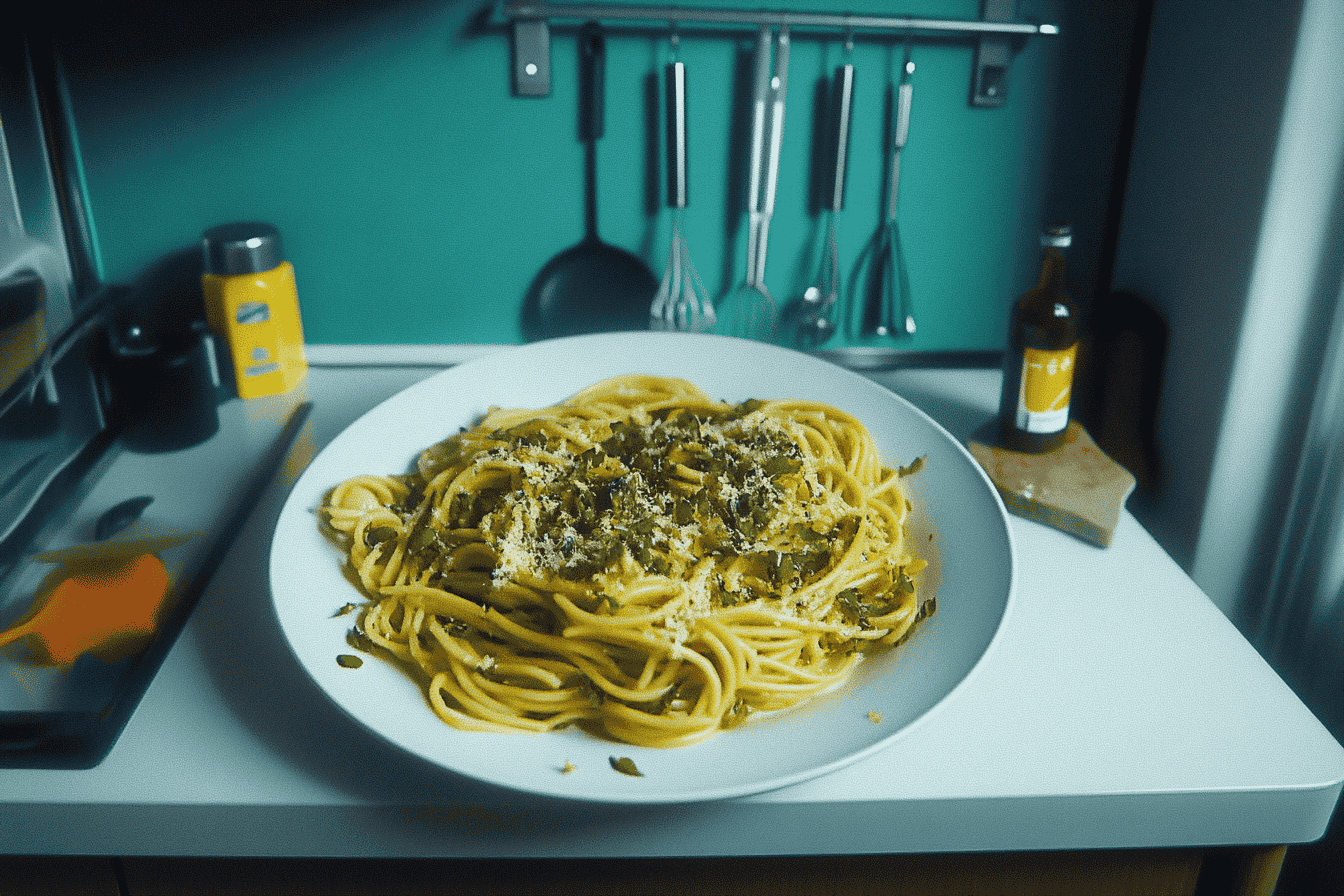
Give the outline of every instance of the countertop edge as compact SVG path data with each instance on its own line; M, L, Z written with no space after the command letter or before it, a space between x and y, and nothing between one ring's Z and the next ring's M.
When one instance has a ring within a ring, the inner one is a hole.
M637 814L659 816L659 855L714 856L703 844L703 827L729 825L751 836L739 836L730 848L733 856L924 854L1104 849L1199 848L1312 842L1323 834L1330 818L1313 809L1325 803L1292 791L1189 793L977 800L974 808L960 800L858 801L812 804L804 815L785 804L720 801L696 806L644 807ZM129 804L109 805L28 804L13 815L0 842L0 853L41 855L66 854L75 843L83 855L111 855L390 858L647 858L649 845L640 838L610 837L611 828L631 824L630 807L594 806L580 817L565 807L469 804L449 805L323 805L231 805ZM156 819L153 842L129 834L149 813ZM1245 816L1260 818L1261 836L1248 837ZM968 831L963 820L972 809L981 821ZM948 826L960 829L955 848L949 845ZM1075 824L1080 812L1090 818L1087 826ZM1210 827L1209 818L1227 820ZM1205 821L1191 824L1192 813Z

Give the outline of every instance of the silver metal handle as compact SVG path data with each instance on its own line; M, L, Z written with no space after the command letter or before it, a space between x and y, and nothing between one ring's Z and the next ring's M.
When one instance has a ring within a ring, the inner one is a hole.
M771 61L771 32L768 26L762 25L759 30L755 58L748 195L748 233L746 282L751 285L758 283L757 279L761 215L761 188L767 106L769 98Z
M770 28L762 26L759 32L756 51L753 96L752 140L749 178L749 211L761 210L761 186L767 109L770 96L771 66L771 41Z
M770 121L770 140L768 154L768 170L762 207L767 216L773 212L777 188L779 162L781 151L785 109L790 39L788 25L780 29L775 64L775 72L771 84L771 94L773 102Z
M668 206L675 209L685 209L688 199L687 163L686 76L684 63L677 61L666 65L667 141L668 186L667 200Z
M905 68L906 78L899 84L897 92L897 112L895 124L894 145L897 150L904 147L908 139L909 131L909 121L912 98L912 86L908 79L908 75L913 72L914 63L907 61Z
M774 208L777 190L779 160L781 155L787 85L790 39L788 25L780 29L775 62L775 73L771 81L772 108L770 118L770 135L767 162L768 167L758 229L755 270L755 282L759 285L764 283L767 246L770 223Z
M887 221L895 221L900 174L901 153L908 140L910 114L912 99L912 86L908 77L914 72L914 63L907 58L903 67L902 79L897 87L896 96L896 110L893 123L893 142L889 188L886 211Z
M854 85L854 65L847 63L837 70L835 132L835 148L836 156L831 198L831 211L839 212L843 207L845 194L847 157Z

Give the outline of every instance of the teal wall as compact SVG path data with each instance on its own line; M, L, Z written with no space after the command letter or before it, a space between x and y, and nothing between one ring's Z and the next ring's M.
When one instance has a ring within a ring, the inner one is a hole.
M205 227L235 219L266 219L280 227L297 272L307 337L310 343L518 342L521 296L545 260L582 237L583 155L576 131L576 55L573 29L556 27L552 41L552 93L543 99L511 96L509 34L476 2L302 2L181 5L143 2L98 5L83 18L58 25L102 275L108 282L128 281L166 254L194 244ZM920 327L902 346L918 349L1000 348L1008 302L1035 278L1035 234L1045 217L1069 216L1076 224L1075 292L1094 290L1123 93L1133 3L1020 0L1021 16L1060 24L1060 36L1031 38L1015 59L1008 104L988 111L968 105L972 50L965 44L914 43L914 102L901 179L900 225ZM691 166L687 235L707 290L718 296L740 280L745 239L729 143L735 91L753 36L686 32L680 44L689 79ZM670 58L667 37L619 31L607 40L607 131L597 150L602 237L643 256L660 276L667 252L668 216L661 203L661 160L649 157L648 80ZM815 273L823 230L808 195L816 83L842 60L840 39L797 33L793 42L788 114L766 283L780 298L799 293ZM902 49L862 39L853 50L856 90L847 204L839 234L845 276L880 220L886 149L882 144L886 83ZM896 13L976 19L979 0L908 0ZM876 0L791 0L780 5L811 11L893 13Z

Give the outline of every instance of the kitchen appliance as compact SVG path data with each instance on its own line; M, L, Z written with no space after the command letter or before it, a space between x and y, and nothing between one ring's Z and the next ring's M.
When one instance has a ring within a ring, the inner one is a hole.
M167 581L150 635L115 653L80 652L72 662L55 663L35 633L0 648L0 767L86 768L101 762L120 734L246 515L302 427L308 408L301 391L251 404L232 397L229 378L219 376L215 338L204 324L198 249L186 258L187 288L182 287L183 259L173 255L128 286L100 284L84 218L56 60L41 47L8 36L0 47L0 418L0 629L9 629L38 614L60 589L61 581L128 552L150 552L161 561Z

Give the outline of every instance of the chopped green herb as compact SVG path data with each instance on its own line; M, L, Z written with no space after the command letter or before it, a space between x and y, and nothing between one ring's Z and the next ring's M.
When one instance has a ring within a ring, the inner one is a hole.
M363 661L360 657L348 654L342 654L337 657L338 664L343 667L353 669L363 666Z
M625 775L635 777L642 777L643 773L639 771L634 762L629 757L618 757L612 756L609 760L613 769Z
M386 541L393 540L397 537L397 529L387 526L378 526L366 531L365 536L365 543L372 548Z
M739 698L730 708L725 714L721 724L726 729L732 729L742 724L748 717L752 711L751 707L744 701Z

